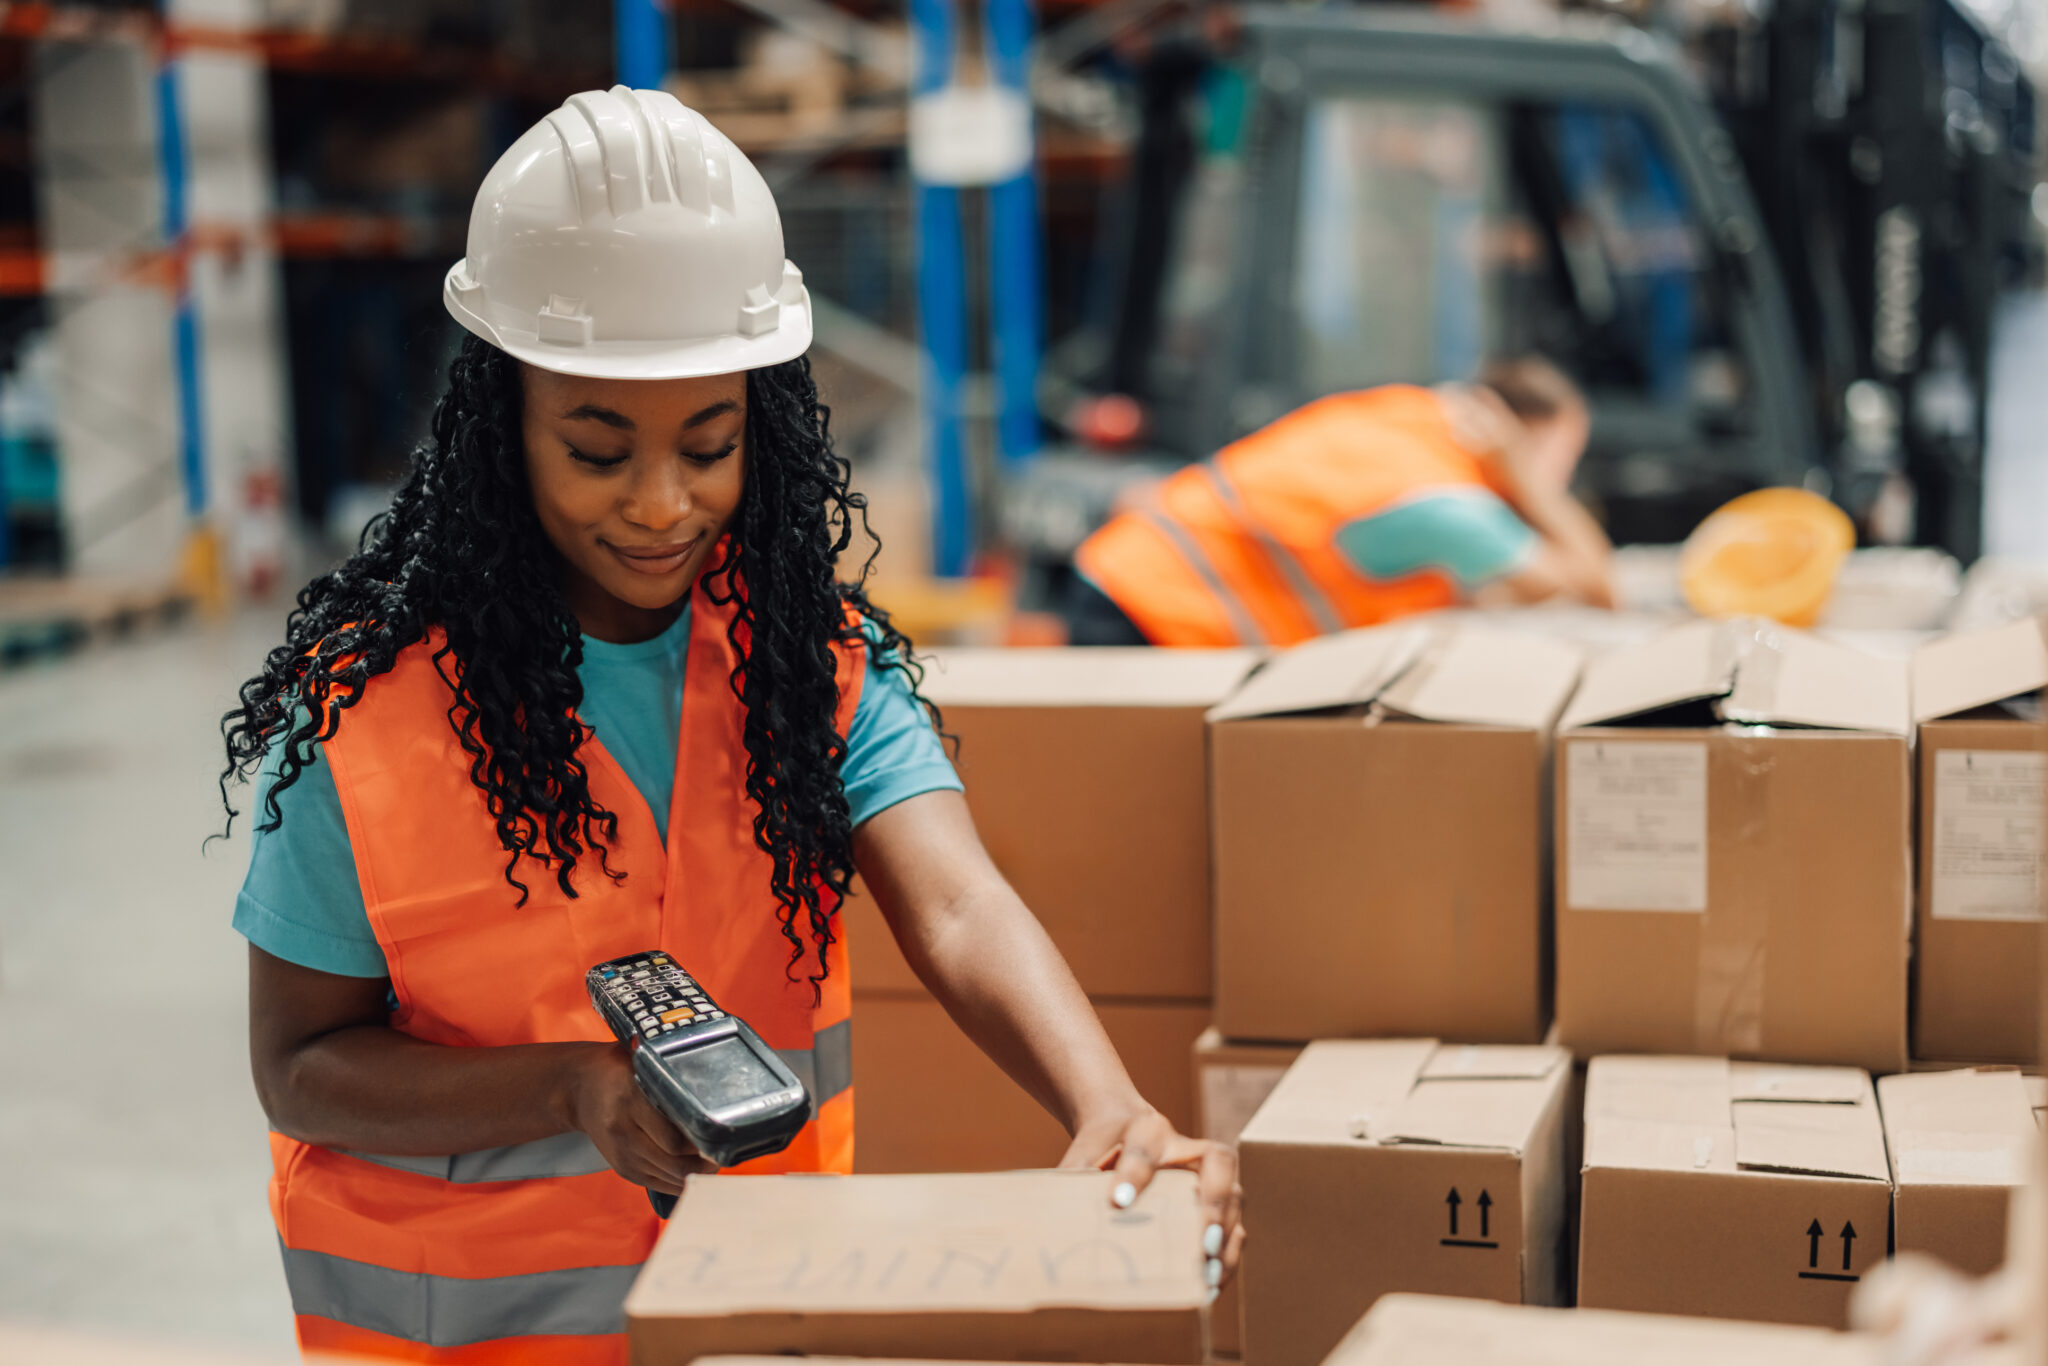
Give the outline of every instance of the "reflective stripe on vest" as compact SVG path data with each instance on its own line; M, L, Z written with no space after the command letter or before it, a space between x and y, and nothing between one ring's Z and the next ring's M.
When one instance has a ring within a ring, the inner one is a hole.
M450 1348L503 1338L542 1335L603 1335L623 1332L623 1301L640 1269L638 1265L581 1267L515 1276L471 1279L402 1271L312 1251L282 1247L294 1313L332 1319L408 1341Z
M608 1164L587 1136L577 1131L527 1143L449 1156L419 1156L376 1154L346 1149L335 1150L360 1160L461 1184L471 1184L590 1175L608 1170ZM778 1054L804 1084L815 1108L850 1088L852 1081L851 1020L845 1020L817 1032L811 1050L777 1050Z
M1259 543L1313 619L1322 635L1342 631L1345 624L1336 608L1294 551L1264 526L1246 505L1226 473L1213 462L1205 461L1196 466L1242 528Z
M852 1165L851 988L843 945L817 995L801 966L792 974L772 886L773 864L757 842L745 782L744 708L734 692L733 601L714 603L702 583L694 591L671 816L665 840L633 782L595 736L580 751L593 799L619 818L606 852L616 880L579 867L572 896L546 870L522 870L526 896L508 887L494 821L448 720L449 685L432 658L446 638L435 630L370 682L323 753L334 775L368 915L398 1000L391 1027L427 1042L472 1048L611 1039L581 985L592 962L656 947L674 954L727 1010L749 1022L812 1090L814 1115L789 1148L738 1171L850 1170ZM274 1135L272 1199L303 1344L344 1343L358 1353L471 1364L624 1361L622 1298L660 1228L643 1192L612 1174L583 1134L439 1158L342 1153ZM839 702L832 721L843 738L857 708L865 663L860 640L833 644Z
M1269 644L1269 638L1247 606L1223 580L1202 550L1180 523L1160 509L1144 507L1139 514L1162 534L1213 595L1229 619L1240 643L1250 645Z

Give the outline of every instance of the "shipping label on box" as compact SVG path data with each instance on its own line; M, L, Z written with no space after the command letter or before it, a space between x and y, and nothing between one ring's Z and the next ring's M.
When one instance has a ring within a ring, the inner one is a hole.
M1561 1251L1565 1217L1566 1102L1571 1072L1569 1055L1555 1046L1441 1046L1435 1040L1338 1041L1309 1044L1239 1137L1247 1247L1242 1280L1244 1355L1261 1366L1315 1366L1380 1294L1419 1291L1541 1303L1563 1302Z
M694 1176L625 1303L636 1366L680 1366L707 1355L833 1355L991 1360L1199 1363L1204 1345L1201 1222L1194 1174L1163 1171L1129 1211L1110 1204L1113 1175L1088 1171L904 1176Z
M1550 726L1576 680L1581 655L1560 642L1469 626L1400 624L1320 638L1275 657L1210 715L1212 841L1215 861L1216 1025L1226 1038L1301 1041L1315 1038L1422 1035L1475 1040L1537 1043L1548 1023L1545 959L1545 796Z
M1606 1051L1693 1052L1899 1070L1905 1063L1911 890L1909 721L1905 664L1863 655L1771 624L1698 622L1593 661L1560 722L1556 771L1556 982L1559 1040L1583 1057Z
M1396 1295L1381 1300L1328 1359L1327 1366L1417 1366L1421 1363L1469 1366L1731 1366L1876 1366L1890 1359L1885 1340L1874 1334L1853 1335L1815 1329L1588 1310L1559 1310L1426 1296Z
M1211 997L1210 867L1204 713L1234 690L1259 658L1252 650L1078 649L957 649L932 652L923 688L959 741L958 768L978 834L995 864L1043 925L1089 996L1204 1001ZM847 932L862 988L921 990L871 898L860 896L846 906Z
M1721 1058L1608 1056L1593 1059L1588 1070L1580 1232L1579 1303L1584 1306L1844 1327L1853 1287L1885 1258L1892 1194L1883 1130L1869 1076L1858 1069L1729 1062Z
M2004 1262L2007 1244L2007 1214L2013 1191L2026 1181L2030 1156L2040 1137L2028 1082L2015 1071L1958 1070L1897 1075L1878 1079L1877 1088L1895 1185L1894 1250L1928 1253L1971 1275L1987 1275Z
M1922 647L1911 661L1920 789L1918 943L1914 963L1914 1055L1931 1061L2027 1064L2037 1059L2041 994L2043 797L2048 768L2036 703L2048 676L2048 648L2037 620L2027 619L1988 631L1942 638Z

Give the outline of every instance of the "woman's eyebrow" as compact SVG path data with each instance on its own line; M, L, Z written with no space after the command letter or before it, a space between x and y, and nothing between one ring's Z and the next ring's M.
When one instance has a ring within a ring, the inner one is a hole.
M725 399L708 406L691 416L683 425L684 430L692 429L721 416L740 411L740 404L730 399Z
M598 405L586 403L564 414L562 420L594 420L620 430L634 431L637 425L627 416L615 410Z

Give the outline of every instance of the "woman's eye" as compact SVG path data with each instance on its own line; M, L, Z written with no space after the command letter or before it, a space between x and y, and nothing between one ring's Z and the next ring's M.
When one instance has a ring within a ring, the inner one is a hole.
M595 456L570 447L567 451L573 460L593 468L606 470L618 467L629 459L628 455L608 456Z
M686 453L686 458L698 466L709 466L717 463L736 452L739 442L735 440L717 451L706 453Z

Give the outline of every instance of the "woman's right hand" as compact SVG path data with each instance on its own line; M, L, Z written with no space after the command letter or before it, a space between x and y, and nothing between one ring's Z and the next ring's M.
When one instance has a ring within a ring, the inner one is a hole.
M680 1194L687 1175L713 1173L717 1168L698 1153L688 1139L644 1097L634 1077L629 1049L624 1045L593 1045L578 1057L572 1070L567 1099L569 1119L574 1128L588 1135L606 1161L622 1178L651 1190L669 1194Z

